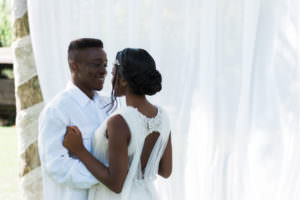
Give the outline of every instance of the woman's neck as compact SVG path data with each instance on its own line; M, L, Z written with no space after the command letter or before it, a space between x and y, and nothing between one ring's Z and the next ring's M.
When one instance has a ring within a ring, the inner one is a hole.
M139 95L130 94L126 94L126 102L127 106L136 107L134 108L139 108L144 105L149 104L149 103L144 95L143 96Z

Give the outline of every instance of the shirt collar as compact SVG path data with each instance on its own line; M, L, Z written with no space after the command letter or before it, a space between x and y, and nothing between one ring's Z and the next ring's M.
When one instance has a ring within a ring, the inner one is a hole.
M88 103L94 100L98 99L98 95L97 92L94 92L94 95L93 100L88 97L84 92L73 83L70 81L69 83L68 81L67 89L79 104L82 107L86 106Z

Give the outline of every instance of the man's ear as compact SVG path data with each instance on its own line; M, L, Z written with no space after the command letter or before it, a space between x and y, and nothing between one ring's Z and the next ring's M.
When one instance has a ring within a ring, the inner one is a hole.
M77 72L79 67L78 67L77 63L73 61L69 61L70 70L73 72Z

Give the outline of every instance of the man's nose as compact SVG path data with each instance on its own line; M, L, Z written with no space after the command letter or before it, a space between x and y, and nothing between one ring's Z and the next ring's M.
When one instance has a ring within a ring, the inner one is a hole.
M104 76L105 75L107 75L107 71L106 67L102 67L99 69L99 73Z

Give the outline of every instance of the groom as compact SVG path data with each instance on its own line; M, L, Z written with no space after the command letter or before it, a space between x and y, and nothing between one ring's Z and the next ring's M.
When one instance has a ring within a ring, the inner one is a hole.
M83 163L78 159L70 154L63 146L63 141L67 126L75 125L81 130L85 147L91 152L91 138L96 129L98 128L108 115L104 108L109 102L108 98L100 96L96 93L102 89L107 72L107 57L101 40L88 38L82 38L71 42L68 49L68 61L71 73L72 82L69 82L67 88L54 97L46 106L42 112L39 119L39 133L38 144L43 180L43 186L44 200L86 200L88 191L91 186L99 182L87 169Z

